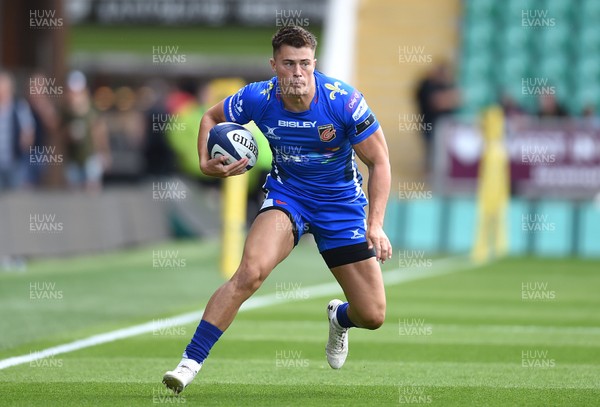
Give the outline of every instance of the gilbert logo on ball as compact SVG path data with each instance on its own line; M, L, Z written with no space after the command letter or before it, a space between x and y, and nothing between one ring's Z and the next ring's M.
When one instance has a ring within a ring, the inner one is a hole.
M223 122L213 127L209 132L207 144L210 158L215 158L221 156L228 156L229 158L225 164L230 164L246 157L249 161L245 169L249 170L255 166L258 156L258 146L251 132L242 126L238 124L230 122Z

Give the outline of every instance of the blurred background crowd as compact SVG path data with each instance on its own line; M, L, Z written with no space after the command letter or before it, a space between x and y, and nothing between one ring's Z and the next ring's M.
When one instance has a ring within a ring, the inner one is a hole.
M48 177L53 166L59 166L63 169L58 175L58 186L98 191L103 182L134 182L149 176L171 176L177 171L192 176L200 176L197 160L194 156L198 123L207 105L207 85L192 80L166 81L158 78L138 86L121 86L114 88L106 85L90 83L82 71L70 71L65 86L54 92L49 78L42 73L34 73L27 81L17 81L10 71L0 71L0 114L2 118L0 130L0 189L4 191L11 189L43 187L49 183ZM59 151L57 140L63 141Z

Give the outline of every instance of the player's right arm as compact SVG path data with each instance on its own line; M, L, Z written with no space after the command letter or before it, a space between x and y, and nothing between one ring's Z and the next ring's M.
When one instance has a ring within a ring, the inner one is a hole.
M248 159L244 158L228 165L224 164L229 157L227 156L222 156L212 159L209 157L207 145L208 133L216 124L227 121L224 112L224 105L225 99L210 108L204 115L201 120L199 128L198 141L198 152L201 172L205 175L222 178L230 176L243 174L248 163Z

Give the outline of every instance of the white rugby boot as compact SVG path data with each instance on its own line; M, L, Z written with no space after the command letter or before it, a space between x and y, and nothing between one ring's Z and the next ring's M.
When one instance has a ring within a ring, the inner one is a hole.
M344 328L339 325L337 319L336 314L338 307L343 303L340 299L335 299L330 301L327 307L327 311L329 322L329 335L328 342L326 346L326 354L329 365L334 369L338 369L342 367L348 354L348 328Z
M168 371L164 374L162 383L169 389L170 389L176 394L181 393L189 383L191 383L203 365L191 359L183 358L181 361L173 371Z

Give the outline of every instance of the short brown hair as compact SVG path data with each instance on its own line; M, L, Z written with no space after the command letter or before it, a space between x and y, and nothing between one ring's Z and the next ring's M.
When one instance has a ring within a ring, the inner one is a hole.
M313 50L315 50L317 45L317 41L315 36L307 30L299 26L286 26L278 30L274 35L272 39L273 55L275 55L282 45L288 45L296 48L309 47Z

